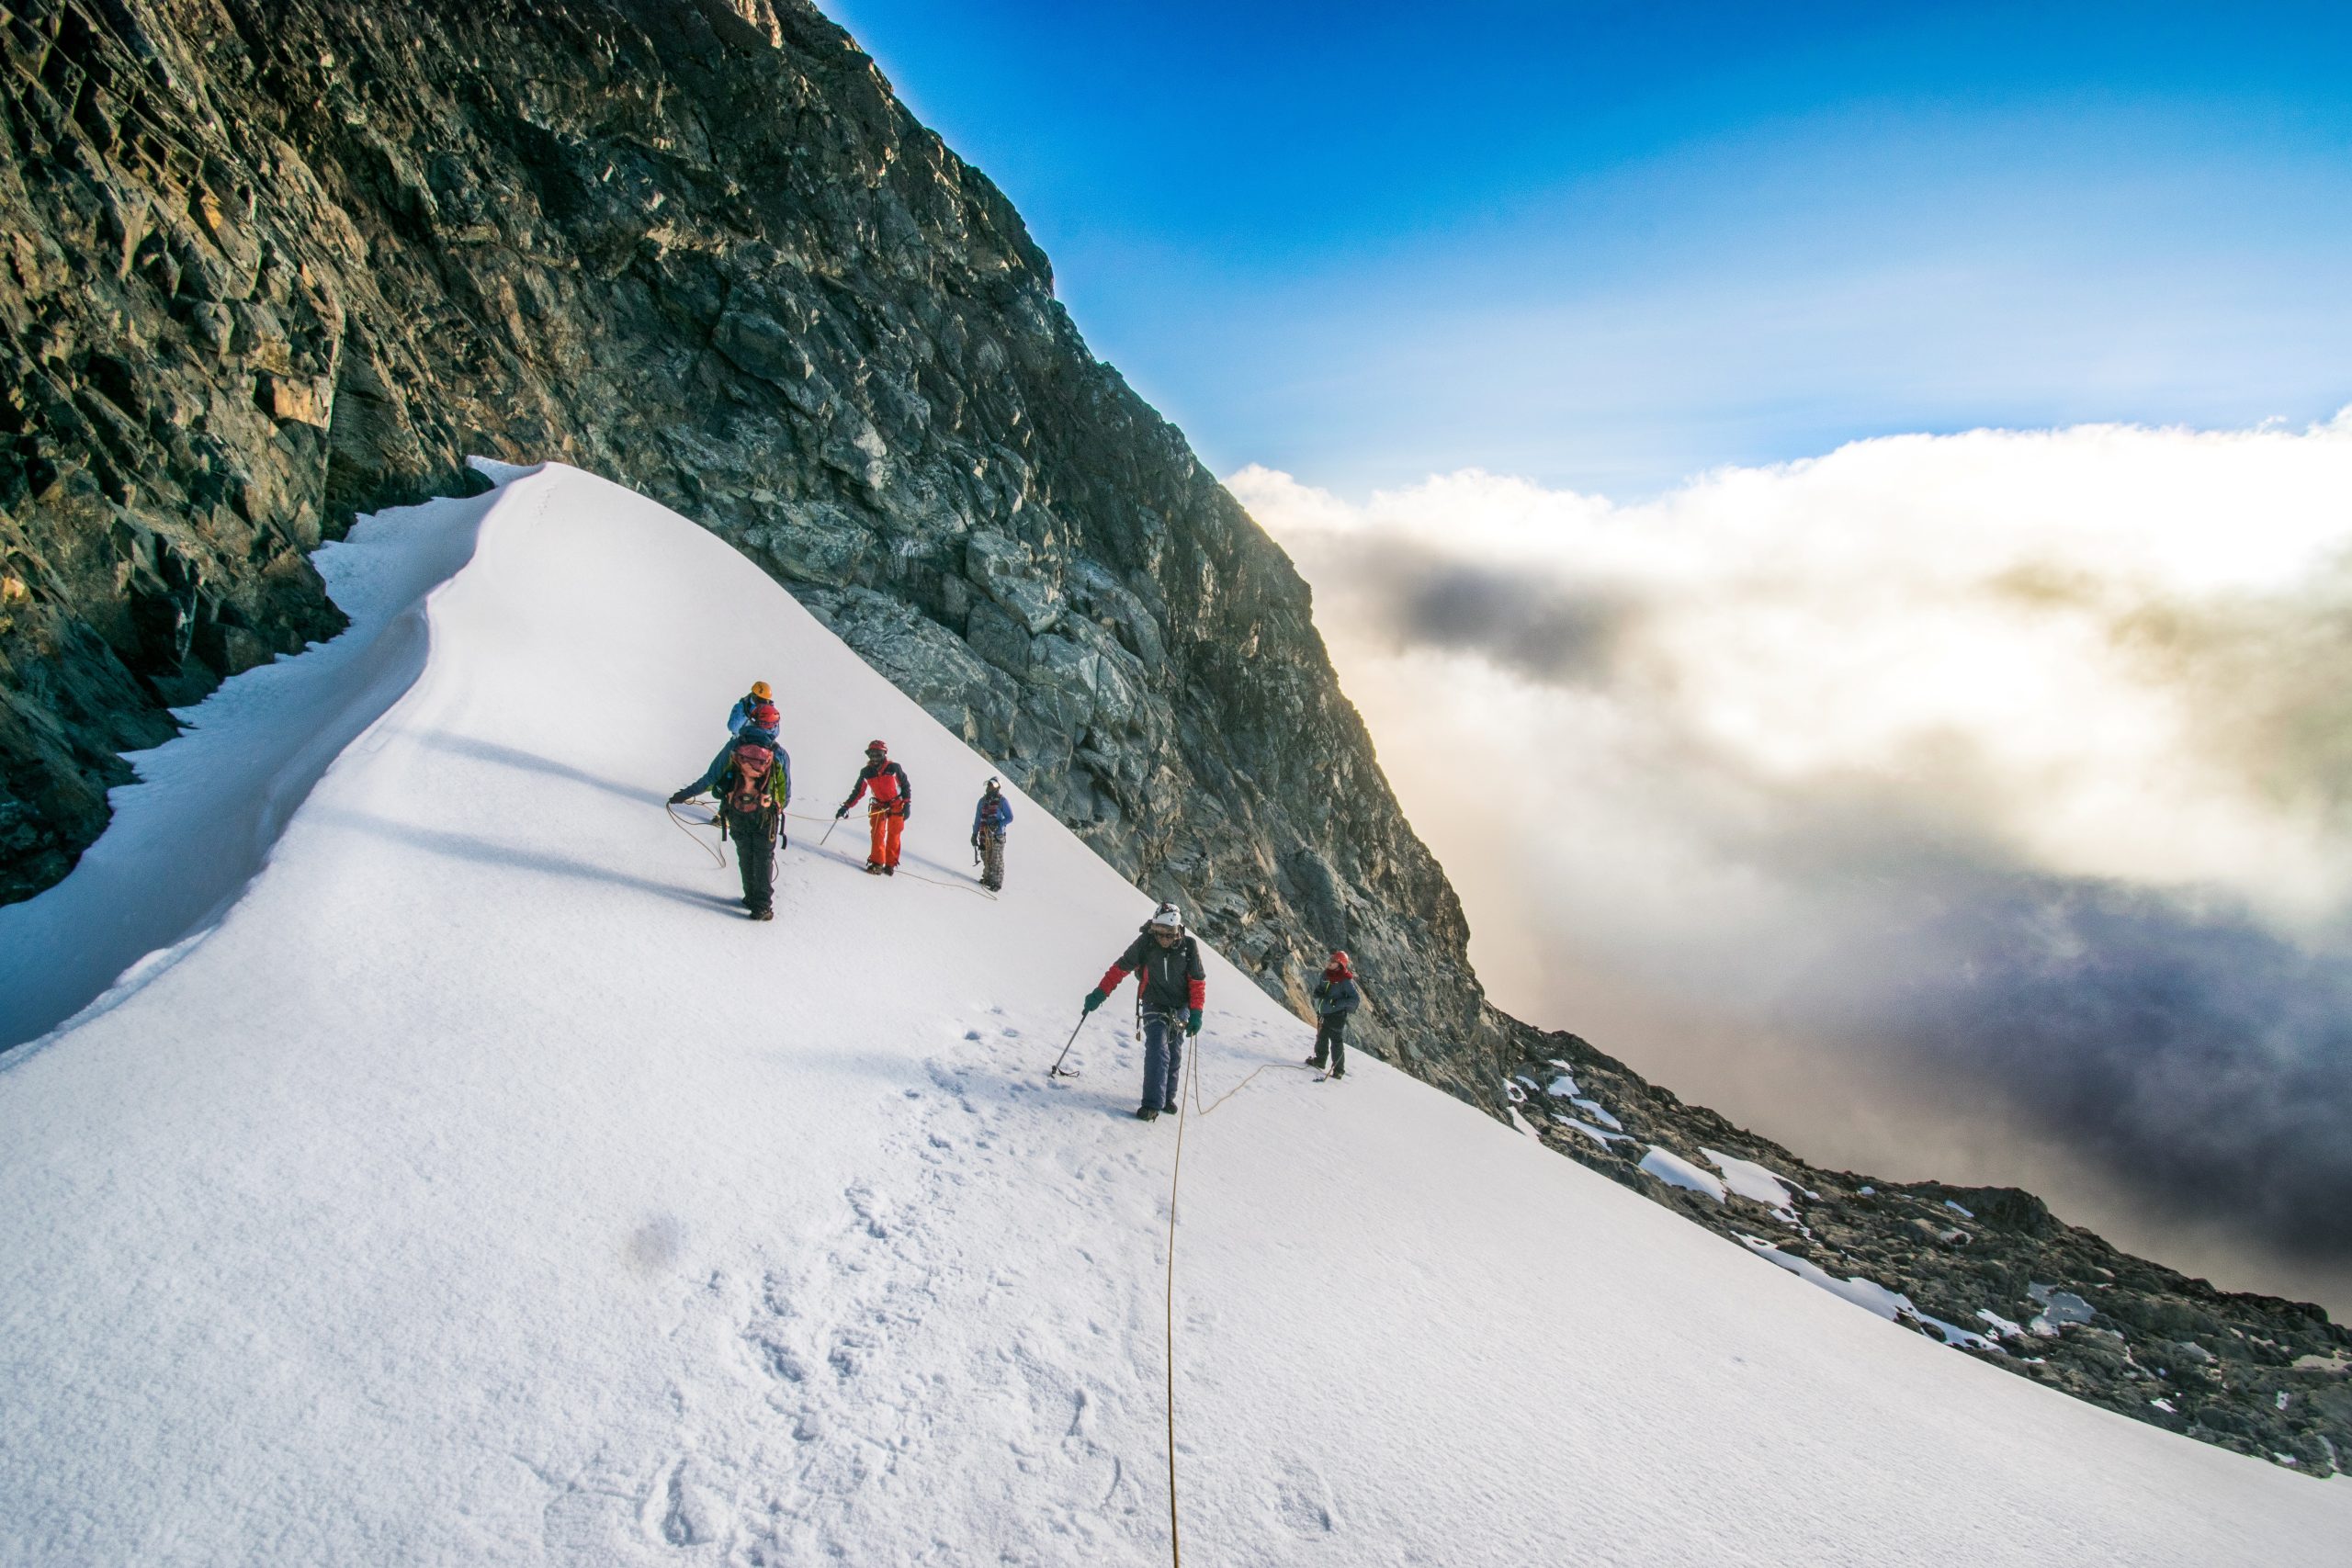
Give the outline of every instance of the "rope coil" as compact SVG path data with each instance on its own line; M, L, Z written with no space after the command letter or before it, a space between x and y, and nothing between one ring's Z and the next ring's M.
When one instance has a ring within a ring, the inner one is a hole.
M707 852L711 853L717 865L722 869L727 865L723 849L704 842L695 829L695 825L679 815L673 803L665 803L665 812L675 825ZM718 819L715 816L698 826L718 826ZM720 845L724 844L724 834L722 829Z

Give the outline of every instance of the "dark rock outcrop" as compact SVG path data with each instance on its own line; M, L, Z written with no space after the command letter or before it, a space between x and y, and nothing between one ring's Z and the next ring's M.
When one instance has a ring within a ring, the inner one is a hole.
M1324 655L1300 577L1164 422L1089 352L1054 297L1049 266L1001 193L910 117L845 34L797 0L364 3L352 0L11 0L0 316L10 385L0 491L8 603L0 612L0 897L22 897L58 878L103 824L103 789L128 775L116 753L170 733L164 707L335 626L303 553L360 510L461 487L464 456L565 459L629 484L698 519L764 565L920 701L1149 890L1185 900L1204 931L1272 988L1299 998L1327 945L1350 945L1385 982L1366 1043L1479 1103L1495 1104L1500 1036L1465 960L1466 925L1445 877L1401 817Z
M1739 1244L1806 1263L1837 1280L1862 1279L1906 1299L1897 1321L1990 1363L2121 1414L2321 1476L2352 1471L2352 1335L2312 1304L2227 1291L2119 1251L2090 1231L2064 1223L2035 1195L2014 1189L1894 1182L1813 1167L1786 1149L1679 1099L1572 1034L1526 1031L1519 1042L1521 1062L1509 1094L1545 1144ZM1653 1145L1709 1171L1717 1155L1758 1165L1781 1181L1786 1207L1728 1191L1721 1198L1667 1181L1641 1168Z

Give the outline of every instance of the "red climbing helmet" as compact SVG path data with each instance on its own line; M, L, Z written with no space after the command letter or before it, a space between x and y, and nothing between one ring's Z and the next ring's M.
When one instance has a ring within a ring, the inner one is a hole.
M1335 950L1330 956L1329 966L1332 971L1344 975L1351 973L1351 961L1349 953L1343 950Z
M772 704L763 703L752 709L751 719L752 724L761 728L773 731L780 725L780 713Z
M878 739L870 740L865 749L867 754L882 754L887 755L888 750L887 744L884 740Z

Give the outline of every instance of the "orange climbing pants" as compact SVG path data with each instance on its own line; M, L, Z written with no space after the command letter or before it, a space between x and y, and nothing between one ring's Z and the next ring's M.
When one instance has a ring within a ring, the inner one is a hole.
M899 863L901 837L905 816L893 807L869 807L869 826L871 841L869 864L894 867Z

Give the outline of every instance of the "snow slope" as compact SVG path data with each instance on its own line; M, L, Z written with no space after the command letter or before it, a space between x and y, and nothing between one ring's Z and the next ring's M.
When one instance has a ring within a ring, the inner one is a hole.
M1136 1058L1116 1002L1080 1035L1075 1084L1044 1078L1087 989L1151 902L1023 800L1001 901L971 890L964 838L987 768L716 538L601 480L551 467L497 491L469 565L430 599L431 650L414 684L316 782L260 874L220 920L0 1074L0 1562L1152 1563L1168 1560L1161 1312L1173 1122L1134 1122ZM1201 1564L2341 1562L2352 1486L2316 1483L2058 1397L1879 1321L1371 1060L1340 1087L1297 1072L1310 1031L1215 961L1201 1089L1233 1097L1186 1126L1175 1316L1184 1546ZM741 919L733 886L659 808L709 757L728 703L755 675L778 683L802 809L830 816L872 734L886 736L915 781L908 866L940 884L860 875L854 830L796 822L774 925Z

